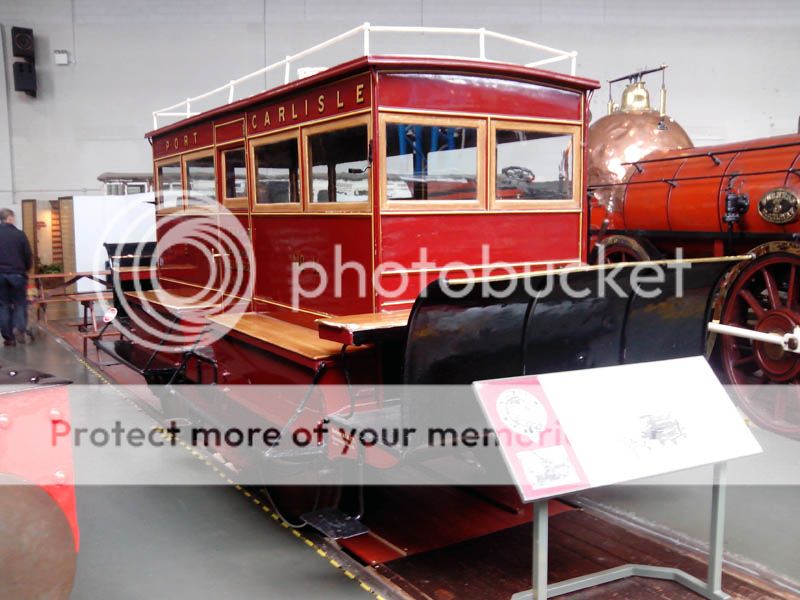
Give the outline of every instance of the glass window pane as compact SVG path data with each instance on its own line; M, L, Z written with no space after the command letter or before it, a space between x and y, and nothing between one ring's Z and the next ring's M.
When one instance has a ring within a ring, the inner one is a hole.
M187 181L189 197L190 200L216 200L216 182L213 156L206 156L197 158L186 160Z
M159 201L160 208L174 208L179 206L181 199L181 190L182 186L181 177L181 167L179 162L174 163L158 165L157 170Z
M318 203L335 202L339 203L356 202L365 202L369 200L368 147L368 131L366 125L360 125L309 136L308 145L311 168L311 202Z
M245 150L241 148L224 151L225 179L225 198L231 199L236 198L247 198L247 185L245 155Z
M255 164L256 186L256 204L266 204L295 203L299 202L299 167L298 146L296 138L281 141L257 146L253 150Z
M477 181L477 148L478 130L472 127L455 127L389 123L386 128L387 164L387 200L423 200L440 201L473 200L478 198Z
M573 199L573 153L572 149L573 137L570 133L537 132L521 130L498 130L496 134L496 199L501 200L528 200Z

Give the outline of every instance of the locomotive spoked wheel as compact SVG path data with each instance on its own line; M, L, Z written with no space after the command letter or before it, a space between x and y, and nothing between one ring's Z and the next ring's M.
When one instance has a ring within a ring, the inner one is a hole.
M655 253L643 243L631 237L618 235L611 235L598 242L596 245L591 262L594 264L599 264L602 256L602 264L614 264L628 262L635 262L648 261L653 259Z
M768 429L800 440L800 354L786 351L780 346L727 335L721 335L721 354L722 366L730 382L738 386L736 390L740 406L755 423ZM736 277L727 291L720 319L721 323L767 333L782 335L792 331L800 322L800 254L768 253L748 263Z

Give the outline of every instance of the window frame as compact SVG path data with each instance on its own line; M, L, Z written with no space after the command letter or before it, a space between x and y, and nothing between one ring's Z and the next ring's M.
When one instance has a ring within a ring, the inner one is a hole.
M581 210L581 187L583 174L582 129L581 124L564 124L548 122L524 121L509 119L499 119L491 118L489 129L488 169L489 175L488 190L489 210L507 211L522 210L529 212L563 210ZM496 198L497 172L497 152L496 133L498 129L503 130L519 130L529 132L566 134L572 134L572 199L500 199Z
M168 157L154 161L154 188L156 207L156 215L162 215L185 211L186 204L183 192L184 186L184 173L182 159L180 155ZM178 166L180 174L181 182L180 194L178 195L179 205L172 207L164 207L161 186L161 178L159 172L159 167L173 165Z
M243 139L234 142L221 145L217 147L218 157L218 163L220 167L218 174L219 186L218 201L229 210L248 210L250 190L249 161L248 149ZM226 167L227 163L225 153L240 149L244 152L245 160L245 177L247 189L245 196L239 197L227 197Z
M411 112L380 113L379 126L382 141L379 156L381 171L380 193L382 210L394 212L412 211L416 212L425 211L481 211L486 209L486 142L487 121L486 117L439 116L423 115ZM477 129L476 154L476 180L477 198L473 200L388 200L387 139L387 124L396 124L394 123L442 126L470 127Z
M303 176L304 186L302 193L302 203L305 211L313 213L371 213L374 195L373 188L373 169L375 168L374 149L372 162L366 172L367 176L368 193L367 200L360 202L326 202L322 203L312 202L311 195L313 188L313 169L311 163L311 154L309 146L309 137L318 134L361 125L365 126L367 130L367 149L369 161L369 148L373 141L373 131L371 113L367 112L359 115L333 119L317 125L310 125L302 128L302 162L305 172Z
M295 213L303 211L304 197L304 164L301 143L300 127L297 127L275 133L269 133L248 139L248 153L250 180L249 194L251 211L255 213ZM290 202L263 204L257 203L257 163L254 151L259 147L292 139L296 141L298 156L298 202Z
M220 203L219 177L218 163L215 149L214 147L187 153L181 155L183 197L184 211L213 212L217 212ZM190 190L188 189L189 185L187 162L195 159L211 157L213 162L214 180L215 200L214 204L191 204L189 197Z

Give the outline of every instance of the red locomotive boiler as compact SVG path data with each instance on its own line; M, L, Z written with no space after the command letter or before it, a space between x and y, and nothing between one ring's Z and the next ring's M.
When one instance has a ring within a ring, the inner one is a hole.
M751 332L778 335L793 334L800 323L800 279L797 274L800 258L798 211L800 207L800 135L789 135L704 147L691 147L691 143L671 119L668 123L647 105L643 112L654 115L649 139L668 135L666 144L656 144L656 149L626 162L616 158L622 176L613 182L596 175L590 183L592 201L590 233L595 257L601 249L604 262L643 261L680 256L691 258L751 254L753 259L734 267L719 287L713 318L723 324L739 328L716 340L721 369L730 382L741 385L800 382L800 355L778 344L753 339ZM740 404L756 422L766 427L793 436L800 435L800 388L790 387L777 399L754 398L745 387L739 387ZM601 149L607 136L590 128L590 147ZM611 170L599 164L605 159L598 154L587 159L597 173ZM631 128L623 128L618 133L623 140ZM678 148L664 148L672 143Z

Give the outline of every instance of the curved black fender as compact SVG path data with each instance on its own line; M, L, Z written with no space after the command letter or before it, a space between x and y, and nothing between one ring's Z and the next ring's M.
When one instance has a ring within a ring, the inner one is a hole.
M410 316L405 349L403 380L406 385L469 384L477 380L598 367L675 358L704 354L707 324L715 288L725 272L744 257L716 259L674 260L583 267L506 277L490 277L448 281L442 278L430 284L416 300ZM446 421L452 426L465 422L480 422L477 404L454 390L432 396L409 389L403 401L403 421L407 425Z

